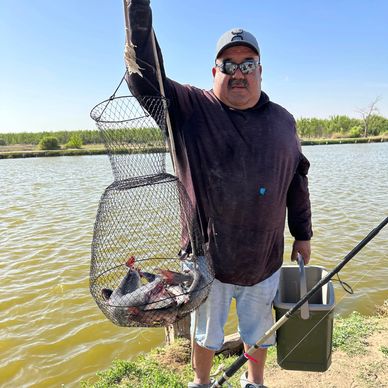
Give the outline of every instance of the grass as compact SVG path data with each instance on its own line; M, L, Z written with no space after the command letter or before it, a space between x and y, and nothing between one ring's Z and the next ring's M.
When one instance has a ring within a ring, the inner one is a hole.
M384 356L388 357L388 346L381 346L379 350L384 354Z
M309 145L323 145L346 144L353 144L366 143L381 142L388 141L388 138L385 136L373 136L365 138L328 138L330 139L323 138L313 138L311 139L307 138L301 140L302 146Z
M94 382L85 381L80 384L84 388L105 388L118 387L122 388L126 387L149 388L159 387L180 388L187 387L187 383L192 379L192 372L190 358L190 341L183 339L178 339L175 343L169 346L161 347L155 349L149 353L138 356L134 361L115 360L112 365L108 370L97 373L98 380ZM220 368L228 368L238 356L226 357L221 355L215 357L212 369L213 373ZM234 387L238 382L240 376L238 372L230 381ZM270 357L275 361L275 353Z
M333 348L342 350L351 356L356 356L364 353L365 351L366 339L378 329L378 319L375 317L369 317L363 316L357 312L353 312L348 318L336 318L333 334Z
M115 360L109 369L97 373L96 378L81 383L82 388L96 388L127 387L146 388L157 387L184 388L192 378L190 343L187 339L178 339L173 345L156 348L149 353L140 355L134 361ZM379 329L378 321L380 316L386 316L388 310L384 304L381 314L375 317L363 316L355 311L347 318L336 317L334 325L333 336L333 349L342 350L350 357L356 357L365 353L368 337ZM227 369L238 357L236 356L225 357L221 355L215 357L212 370L213 374L219 368ZM359 371L360 376L368 385L372 384L375 368L381 368L381 364L365 365L363 370ZM276 347L269 349L267 360L267 367L276 366ZM229 381L232 386L238 386L240 374L238 371ZM381 346L379 350L388 358L388 346Z
M149 353L140 356L134 361L115 360L112 365L108 370L97 373L98 381L94 383L86 382L82 382L81 386L85 388L136 387L143 388L166 387L176 388L187 386L184 382L189 380L191 372L190 363L190 344L188 340L180 339L170 346L157 348Z

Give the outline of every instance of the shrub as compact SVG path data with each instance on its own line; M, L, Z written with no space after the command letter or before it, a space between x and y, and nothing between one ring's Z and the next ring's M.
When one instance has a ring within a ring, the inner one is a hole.
M39 144L39 148L43 150L55 150L60 149L59 143L57 138L53 136L45 136L40 140Z
M354 138L356 138L361 137L361 136L363 129L361 126L355 126L351 128L349 132L349 137Z
M4 146L8 144L7 143L4 139L0 138L0 146Z
M70 149L81 149L83 144L81 136L77 134L73 134L70 138L68 142L67 144L66 142L65 148Z

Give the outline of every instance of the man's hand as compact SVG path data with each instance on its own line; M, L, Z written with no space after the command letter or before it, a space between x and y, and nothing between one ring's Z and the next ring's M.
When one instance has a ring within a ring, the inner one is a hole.
M295 240L293 244L293 247L291 255L291 260L293 261L297 261L297 254L300 253L304 260L304 264L306 265L309 263L311 254L311 247L309 239L308 241Z

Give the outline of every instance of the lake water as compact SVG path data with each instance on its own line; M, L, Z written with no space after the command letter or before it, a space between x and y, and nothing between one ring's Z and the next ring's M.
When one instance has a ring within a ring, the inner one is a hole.
M133 329L116 327L104 317L89 294L90 246L98 203L104 190L113 180L108 156L89 156L0 160L0 381L1 387L24 387L79 386L79 381L95 377L96 371L108 368L115 358L130 359L161 344L164 339L164 329ZM330 270L360 241L388 215L388 143L374 144L320 146L304 147L304 152L312 164L309 175L314 227L312 265L321 265ZM341 278L354 288L354 295L346 295L336 282L336 312L345 316L354 310L369 314L388 297L388 226L358 254L341 272ZM287 233L285 260L289 262L291 238ZM235 331L235 322L232 318L227 325L227 334Z

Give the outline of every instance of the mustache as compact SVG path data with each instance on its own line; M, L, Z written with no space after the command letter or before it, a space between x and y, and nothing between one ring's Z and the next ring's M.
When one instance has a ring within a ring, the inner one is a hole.
M247 80L243 79L230 79L228 83L228 85L230 88L233 87L247 87L248 85L248 84Z

